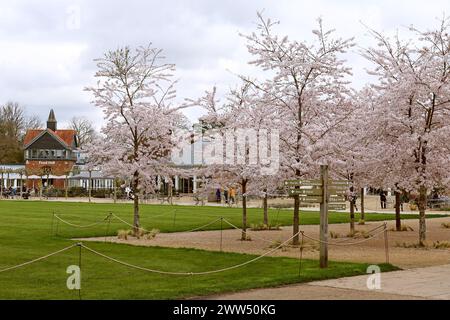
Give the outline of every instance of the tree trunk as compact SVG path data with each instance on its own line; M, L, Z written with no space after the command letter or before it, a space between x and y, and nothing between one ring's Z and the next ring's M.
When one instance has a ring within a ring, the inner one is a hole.
M243 209L242 214L243 212L242 219L242 231L241 240L243 241L247 240L247 199L246 190L247 180L242 180L242 201L243 199L242 207Z
M134 225L133 231L135 236L137 236L139 233L140 224L139 217L139 198L137 194L134 194L134 221L133 225Z
M427 198L427 188L423 186L421 186L419 192L418 206L419 212L419 241L420 245L424 246L425 245L426 237L426 219L425 215Z
M355 201L353 200L351 201L350 202L350 233L353 234L354 234L355 230Z
M267 189L264 190L263 207L264 219L263 223L266 225L269 225L268 212L268 202Z
M170 201L168 201L170 205L173 205L173 193L172 182L172 178L171 176L168 184L168 200Z
M139 198L138 194L139 182L139 174L136 172L134 175L133 183L133 187L132 189L134 197L134 214L133 231L135 236L137 236L140 228L139 206Z
M396 229L397 231L401 231L401 223L400 208L401 204L400 203L401 199L400 198L400 193L399 191L395 191L395 213L396 225Z
M365 224L365 194L364 195L365 189L363 188L361 188L361 224Z
M295 235L292 241L293 245L299 245L299 210L300 204L299 195L295 195L294 198L294 207L293 226L293 235Z
M117 182L115 178L113 181L114 200L114 204L117 203Z

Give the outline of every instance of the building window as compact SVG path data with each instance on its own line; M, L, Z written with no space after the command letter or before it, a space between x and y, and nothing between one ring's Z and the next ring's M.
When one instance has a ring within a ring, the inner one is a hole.
M73 154L69 151L57 149L31 149L26 152L27 159L69 159L72 155Z

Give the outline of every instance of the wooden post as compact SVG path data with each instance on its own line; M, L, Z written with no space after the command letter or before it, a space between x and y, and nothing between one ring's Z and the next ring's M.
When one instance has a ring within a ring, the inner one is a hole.
M41 185L39 191L40 200L42 200L43 188L44 183L43 182L43 176L41 176Z
M321 165L321 169L322 195L322 201L320 205L320 241L321 239L320 246L320 268L328 268L328 202L329 198L328 193L328 165Z
M92 181L92 172L93 171L89 170L89 177L88 186L88 190L89 204L91 201L91 197Z
M401 231L401 221L400 204L400 200L401 202L400 195L401 195L399 191L397 189L395 192L395 211L396 227L396 231Z
M365 189L363 186L361 189L361 220L360 222L361 224L365 224L365 193Z
M65 200L69 199L68 198L68 177L69 173L66 173L65 182Z
M20 172L20 198L22 198L23 194L23 174L24 173Z
M220 250L222 253L223 245L223 217L221 217L220 220L221 223L220 224Z

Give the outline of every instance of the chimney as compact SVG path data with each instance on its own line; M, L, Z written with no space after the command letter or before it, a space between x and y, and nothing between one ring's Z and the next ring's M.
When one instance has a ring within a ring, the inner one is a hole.
M47 122L47 129L52 129L50 130L56 131L57 129L57 123L53 109L51 109Z

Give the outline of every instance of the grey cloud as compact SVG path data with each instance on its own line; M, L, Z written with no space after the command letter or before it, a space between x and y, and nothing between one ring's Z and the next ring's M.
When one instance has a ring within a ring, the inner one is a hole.
M432 5L418 1L359 1L355 0L339 1L250 0L244 1L224 0L220 1L204 0L179 1L155 0L148 1L128 0L84 0L64 1L50 0L32 1L21 0L0 3L0 75L0 103L13 99L27 105L30 113L37 113L45 120L49 108L53 106L61 121L66 121L74 115L85 114L101 125L101 112L89 103L91 97L81 89L94 82L95 64L92 60L99 57L106 51L125 45L137 46L150 43L164 50L168 62L175 63L183 77L180 81L179 98L200 96L205 89L216 84L222 87L222 92L238 81L226 69L230 63L233 72L243 72L248 56L238 33L252 31L256 20L256 11L264 9L267 16L281 21L278 31L298 40L309 39L317 17L322 16L326 25L337 30L338 34L347 37L356 35L359 43L366 45L370 43L359 20L363 21L373 27L391 31L403 25L416 24L430 27L434 25L434 17L439 16L449 6L445 0L435 0ZM362 70L364 61L350 56L349 64L356 67L354 81L357 86L366 81L367 77ZM79 28L69 28L73 13L68 9L79 8ZM188 113L194 118L200 113L195 110Z

